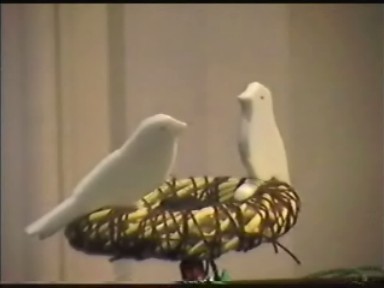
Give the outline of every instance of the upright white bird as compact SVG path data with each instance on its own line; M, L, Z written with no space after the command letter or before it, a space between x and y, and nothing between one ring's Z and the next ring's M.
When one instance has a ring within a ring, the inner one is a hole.
M181 133L187 126L187 124L165 114L157 114L142 121L123 146L110 154L98 163L79 183L74 189L73 194L51 211L26 228L26 233L30 235L37 235L41 240L54 234L78 217L102 207L115 205L120 206L128 203L132 200L129 194L133 193L143 195L155 189L163 183L168 176L175 160L177 152L178 140Z
M256 179L255 181L248 181L238 188L234 195L235 199L241 201L251 196L255 189L255 185L258 185L259 181L267 181L273 178L290 184L290 178L285 147L276 122L273 109L272 95L269 89L258 82L254 82L249 84L246 90L238 96L241 108L241 118L239 144L238 146L241 159L247 171L249 177Z

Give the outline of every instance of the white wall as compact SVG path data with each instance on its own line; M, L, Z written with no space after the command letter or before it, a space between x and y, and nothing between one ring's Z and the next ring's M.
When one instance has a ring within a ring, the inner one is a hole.
M277 119L286 143L294 183L303 199L303 212L296 227L283 241L304 263L298 268L289 256L283 253L275 255L271 246L263 246L248 254L229 253L218 262L237 279L276 277L293 277L320 269L354 265L381 264L383 252L383 220L382 190L383 184L382 75L382 14L379 5L294 5L290 4L206 5L136 5L74 5L62 4L24 5L6 4L2 10L2 108L2 221L1 225L2 275L4 281L67 281L100 282L112 280L112 270L105 258L86 256L71 250L60 234L42 243L26 238L23 229L25 225L46 211L66 195L87 170L107 153L119 145L141 118L156 112L170 113L190 123L190 129L183 139L175 171L180 176L208 174L217 175L243 175L236 147L238 109L235 96L244 89L248 82L257 80L269 86L274 94ZM177 264L154 261L132 263L132 279L141 282L172 281L179 277Z
M383 204L381 200L383 191L383 89L382 18L381 5L311 5L291 5L290 28L290 47L291 91L290 96L294 109L291 136L297 139L291 152L294 180L303 198L304 203L302 216L294 235L294 248L302 258L304 265L297 270L300 274L322 269L363 265L381 265L381 260L383 239L382 234Z

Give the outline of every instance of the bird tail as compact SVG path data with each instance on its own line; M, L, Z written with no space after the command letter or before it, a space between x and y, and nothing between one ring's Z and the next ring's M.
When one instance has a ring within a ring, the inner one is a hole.
M41 241L42 240L53 235L72 221L77 217L82 215L78 215L77 208L74 197L70 197L61 203L52 210L43 216L39 219L28 226L25 231L28 235L33 236L37 235Z

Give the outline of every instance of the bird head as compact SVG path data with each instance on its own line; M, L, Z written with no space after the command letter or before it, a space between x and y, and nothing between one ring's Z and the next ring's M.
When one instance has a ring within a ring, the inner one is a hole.
M156 130L160 133L166 133L170 134L175 135L175 136L180 134L186 129L188 125L184 122L165 114L157 114L145 119L142 123L142 127L143 127L147 130Z
M271 93L269 89L263 85L257 82L252 82L247 86L246 90L237 97L239 101L242 108L244 109L248 109L252 108L253 112L269 111L272 107L272 97Z

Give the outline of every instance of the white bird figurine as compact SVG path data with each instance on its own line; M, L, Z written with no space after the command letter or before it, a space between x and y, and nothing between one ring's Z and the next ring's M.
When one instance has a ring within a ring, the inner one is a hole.
M178 140L181 133L187 126L187 124L165 114L158 114L143 120L121 148L117 149L102 160L82 179L74 189L73 194L51 211L26 228L26 233L30 235L37 235L40 239L44 239L56 233L78 217L105 206L119 206L130 203L131 199L130 194L143 195L155 189L163 183L168 176L175 160L177 152Z
M272 95L269 89L258 82L254 82L249 84L246 90L238 96L241 108L241 118L239 144L239 151L242 162L246 169L249 177L256 180L247 181L235 191L234 198L239 201L249 198L254 192L256 186L262 182L270 180L274 178L280 181L290 184L290 178L285 147L276 122L273 109Z

